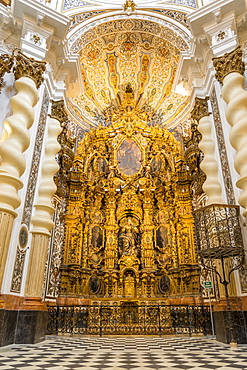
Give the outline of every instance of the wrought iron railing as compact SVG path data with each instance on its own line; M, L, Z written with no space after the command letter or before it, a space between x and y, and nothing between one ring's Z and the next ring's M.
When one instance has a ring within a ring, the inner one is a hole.
M239 206L219 204L213 204L199 209L194 212L196 233L198 249L198 253L201 258L218 259L238 256L243 253L243 242L239 218Z
M148 335L187 334L189 335L201 333L205 335L212 333L210 317L209 307L205 306L173 305L148 305L144 304L136 305L119 305L95 305L73 306L55 306L49 307L49 313L48 334L68 334L97 335Z

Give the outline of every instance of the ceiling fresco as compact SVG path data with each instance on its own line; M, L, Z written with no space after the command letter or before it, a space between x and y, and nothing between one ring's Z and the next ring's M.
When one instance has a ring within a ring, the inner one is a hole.
M89 125L89 127L106 124L108 108L117 109L122 105L122 97L128 86L133 90L137 108L154 111L152 124L161 124L171 128L175 118L184 112L188 104L188 97L175 93L172 89L174 79L181 50L187 49L188 45L180 35L172 29L147 20L133 19L128 18L112 21L101 24L85 33L73 43L72 50L80 54L80 62L83 85L83 93L77 97L68 99L68 108L77 121Z

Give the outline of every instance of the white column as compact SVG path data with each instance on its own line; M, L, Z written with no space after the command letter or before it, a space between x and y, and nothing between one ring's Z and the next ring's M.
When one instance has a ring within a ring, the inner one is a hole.
M219 171L218 164L215 158L215 144L212 138L212 122L210 116L203 116L199 121L198 130L202 135L202 139L200 143L199 142L199 147L204 154L204 158L201 163L200 166L206 176L206 180L202 187L204 191L208 197L207 204L219 203L223 204L222 189L219 179Z
M42 178L39 187L37 203L35 205L35 213L31 220L32 228L31 232L32 234L32 239L26 283L25 292L25 296L32 297L41 297L42 293L42 286L44 275L50 231L54 225L53 221L51 220L51 216L54 212L54 209L51 204L52 197L56 190L56 186L53 180L54 175L58 171L59 167L55 159L56 153L60 150L60 146L57 141L57 137L61 131L60 122L56 119L50 117L48 124L48 138L45 149L45 159L42 165Z
M194 108L190 116L199 123L197 128L203 137L198 145L204 155L202 162L200 163L200 167L205 174L206 175L206 179L202 187L208 198L207 203L208 204L218 203L223 204L222 188L219 179L219 172L218 163L216 159L215 150L215 144L212 138L212 121L210 116L208 112L208 98L203 99L195 97L195 103Z
M240 48L238 48L230 53L218 58L213 59L216 72L216 78L223 84L222 93L222 97L227 104L226 113L226 118L228 122L232 127L229 138L231 144L237 153L234 163L234 166L240 177L236 184L239 188L243 190L242 194L238 198L239 203L245 210L243 214L246 218L247 214L247 91L243 89L244 79L243 72L244 74L244 64L242 60L242 52Z
M16 216L15 209L20 206L21 201L17 191L22 188L23 184L20 178L25 171L26 163L23 153L28 148L30 141L28 129L32 126L34 119L34 107L38 100L38 91L35 83L30 77L21 77L16 81L15 86L17 90L17 94L11 98L10 102L13 114L4 121L4 126L6 134L4 141L0 143L0 154L2 161L0 168L0 212L1 216L0 229L0 259L0 288L1 286L6 260L8 252L9 242L12 230L13 221Z
M244 190L238 199L239 204L245 209L243 214L246 218L247 214L247 91L243 89L244 78L239 72L234 72L229 74L224 78L223 82L222 97L228 105L226 111L226 118L228 122L232 127L230 134L230 143L237 152L234 163L234 166L240 177L236 184L238 188Z

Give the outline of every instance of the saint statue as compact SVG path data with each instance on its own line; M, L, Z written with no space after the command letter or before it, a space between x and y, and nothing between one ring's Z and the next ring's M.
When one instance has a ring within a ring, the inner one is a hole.
M122 225L121 229L120 230L120 234L119 238L121 243L122 249L122 253L124 254L131 255L136 254L136 249L138 246L138 233L139 231L136 225L136 222L131 218L133 217L128 217Z

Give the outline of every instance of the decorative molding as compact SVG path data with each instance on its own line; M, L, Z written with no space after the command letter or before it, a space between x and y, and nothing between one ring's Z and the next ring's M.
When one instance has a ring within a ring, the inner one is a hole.
M66 197L68 189L67 180L68 171L70 170L74 157L74 152L73 150L75 142L75 139L72 139L73 135L71 131L71 125L67 113L65 109L65 105L63 100L58 101L52 101L51 118L57 119L59 121L62 128L62 132L59 135L57 140L61 147L61 149L57 155L57 161L60 167L54 178L57 186L57 192L56 194L60 197Z
M196 1L197 0L171 0L170 3L174 3L175 4L188 6L193 8L197 8Z
M24 266L26 253L26 249L25 251L23 251L17 246L16 256L15 261L13 274L12 279L11 287L10 291L13 292L20 293L22 280Z
M36 136L34 148L32 161L27 188L26 196L23 211L22 219L22 223L26 224L29 229L31 216L34 197L37 180L41 154L44 135L46 125L49 103L49 97L47 89L45 89L42 102L42 106L39 119L39 123Z
M222 85L223 83L223 79L229 74L233 72L237 72L242 75L243 75L245 70L245 66L243 61L242 58L243 54L240 46L236 48L236 49L229 53L224 54L224 56L213 58L213 65L215 69L216 73L216 78Z
M78 14L71 16L71 22L69 27L69 31L70 31L79 24L85 21L98 15L107 12L105 11L90 11L92 12L87 12Z
M220 115L215 88L213 88L210 100L212 108L212 111L216 134L217 138L219 154L221 162L222 173L224 181L226 192L226 196L228 204L234 205L236 202L233 189L232 179L230 171L228 159L227 152L225 144L224 135Z
M14 68L14 74L17 81L20 77L28 77L32 79L36 84L36 87L39 88L43 81L44 80L43 75L46 69L46 62L40 61L38 61L33 58L29 58L19 51L18 52L16 56L16 64Z
M247 291L247 266L246 264L240 268L239 273L241 288L242 289L242 293L246 293Z
M195 99L195 104L193 109L191 113L191 118L195 120L199 123L200 119L204 117L209 115L208 108L208 97L202 99L197 97Z
M39 46L43 45L41 44L44 43L45 39L42 35L32 32L30 32L30 42L38 46Z
M63 246L64 238L64 215L66 211L66 204L65 199L54 196L52 201L54 209L56 210L53 219L55 226L52 231L49 245L49 249L47 257L45 277L43 287L43 297L52 299L57 297L59 292L60 275L60 271L59 271L61 263Z
M98 19L96 27L94 22L86 26L79 29L68 38L68 45L70 50L75 53L79 52L83 48L100 35L103 37L109 33L113 34L119 32L119 29L129 32L138 31L144 31L161 37L165 40L170 41L180 50L187 50L191 41L189 35L182 28L177 26L171 21L161 19L156 16L147 16L139 14L130 15L126 21L126 15L120 15L116 16L110 16L106 18ZM112 21L116 25L112 29Z
M152 12L156 12L164 15L169 17L178 22L183 24L186 28L190 29L189 26L187 19L187 14L185 13L173 10L165 9L152 9Z
M80 0L64 0L63 9L61 10L65 11L75 8L80 7L89 6L93 4Z

